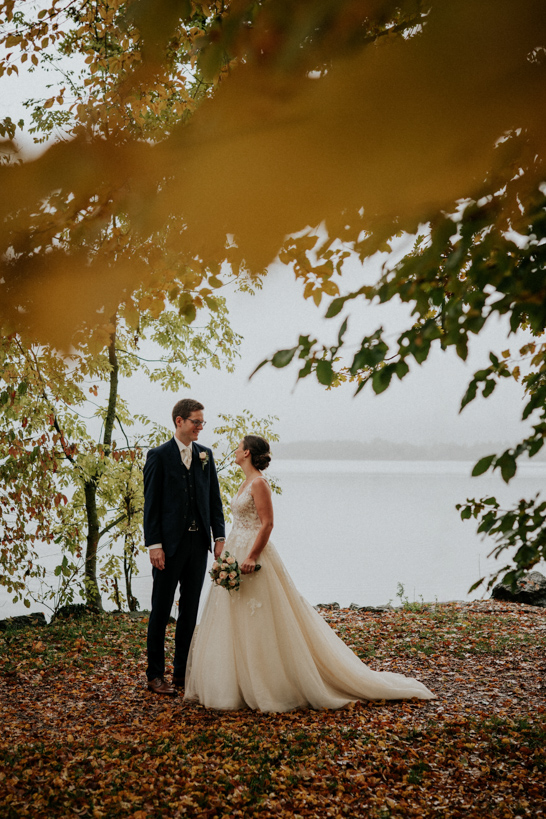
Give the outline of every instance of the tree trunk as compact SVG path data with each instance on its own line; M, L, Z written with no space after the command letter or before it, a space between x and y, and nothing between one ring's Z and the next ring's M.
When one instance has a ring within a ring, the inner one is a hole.
M114 591L114 597L118 612L122 612L122 607L117 577L114 577L113 581Z
M97 610L102 610L102 602L97 577L97 554L100 537L100 523L97 508L97 498L98 478L92 478L85 482L85 501L88 533L87 538L85 569L85 588L87 605L91 608ZM116 340L116 329L117 315L112 318L114 329L111 335L108 350L109 360L111 367L109 397L104 429L103 443L105 457L111 454L112 437L116 414L117 399L118 393L119 367L115 346Z
M108 405L105 421L103 443L104 445L105 455L109 455L111 450L112 438L113 430L116 417L119 375L119 364L116 349L116 337L117 315L114 315L111 320L114 326L114 329L110 337L110 343L108 349L109 362L111 367L110 374L110 385Z
M88 528L85 567L85 586L86 602L90 609L99 611L103 610L99 586L97 579L97 552L100 534L99 520L96 501L97 485L95 480L85 481L85 503Z
M133 555L133 545L126 536L124 547L124 570L126 590L126 598L129 611L133 612L138 610L139 606L138 600L133 596L132 589L132 585L133 565L132 561Z

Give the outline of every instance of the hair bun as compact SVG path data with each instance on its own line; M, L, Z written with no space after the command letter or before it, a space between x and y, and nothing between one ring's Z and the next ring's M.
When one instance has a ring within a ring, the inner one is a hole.
M250 434L244 437L243 442L244 448L250 451L252 465L260 471L267 469L271 460L271 457L269 444L265 439L260 436Z
M253 461L254 465L258 470L262 471L266 469L270 465L271 457L269 453L264 453L257 456L253 456Z

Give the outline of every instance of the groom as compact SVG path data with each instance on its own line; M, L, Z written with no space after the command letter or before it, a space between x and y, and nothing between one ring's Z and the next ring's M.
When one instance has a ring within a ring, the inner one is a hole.
M153 567L152 603L147 636L148 665L147 670L148 688L157 694L176 695L176 687L183 687L189 649L196 622L199 600L207 563L207 554L211 547L211 529L215 544L215 558L221 553L225 539L224 520L218 480L211 450L196 443L200 432L205 425L202 404L192 399L182 399L174 406L172 414L175 430L174 437L164 444L149 450L144 468L144 534ZM165 633L178 583L180 595L175 637L173 685L165 681Z

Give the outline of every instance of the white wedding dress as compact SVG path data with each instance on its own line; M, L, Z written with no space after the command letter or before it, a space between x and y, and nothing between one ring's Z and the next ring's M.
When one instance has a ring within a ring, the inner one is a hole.
M395 673L373 671L354 654L317 612L298 592L271 540L260 554L261 571L242 576L240 590L231 593L219 586L212 587L204 608L201 621L194 634L185 681L185 699L198 702L207 707L223 710L241 709L247 707L265 712L282 712L298 708L337 709L358 700L400 699L407 698L431 699L435 696L418 680ZM261 525L250 490L251 482L231 502L234 524L225 547L241 564L248 555Z

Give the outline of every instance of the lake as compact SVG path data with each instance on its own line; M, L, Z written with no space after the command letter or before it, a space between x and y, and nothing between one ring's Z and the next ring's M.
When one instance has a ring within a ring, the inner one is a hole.
M292 461L278 459L269 470L282 484L282 496L274 495L275 525L272 538L300 591L312 604L337 602L344 607L354 602L360 605L399 604L397 589L400 582L409 600L439 601L476 599L484 595L483 588L468 596L468 590L474 581L495 567L495 561L487 558L493 543L476 535L476 521L462 522L454 504L493 493L504 506L524 497L532 497L544 487L546 479L546 463L529 463L519 468L517 476L507 487L498 475L470 478L472 463L453 461ZM139 558L140 574L134 579L134 590L142 609L150 607L151 573L148 558L146 553ZM0 618L28 611L21 605L12 605L3 591L0 598ZM546 574L546 566L535 567Z

